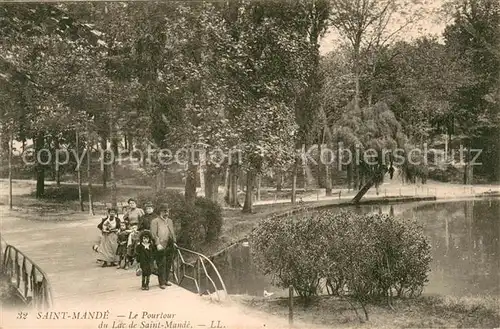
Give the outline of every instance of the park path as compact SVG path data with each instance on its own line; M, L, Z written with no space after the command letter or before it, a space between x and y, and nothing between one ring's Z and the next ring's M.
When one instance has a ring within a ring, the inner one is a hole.
M54 299L54 311L109 311L109 320L104 321L108 328L118 328L129 328L134 320L138 328L147 328L181 328L185 321L190 321L191 328L209 328L224 327L228 329L251 328L288 328L287 320L245 308L228 300L218 304L205 297L201 297L175 285L162 290L158 287L156 276L151 277L151 291L140 291L140 278L135 276L134 270L125 271L114 268L102 268L95 262L95 254L90 247L99 238L96 226L99 221L99 216L89 217L85 220L52 222L22 219L2 205L0 212L2 217L0 229L4 240L17 247L40 266L47 274L52 287ZM36 313L30 313L27 320L15 320L16 310L3 309L1 313L0 328L68 328L97 329L102 320L46 320L36 319ZM141 318L143 312L176 314L171 324L161 319ZM139 313L138 319L128 319L129 312ZM296 324L301 328L314 327L303 324ZM126 323L124 327L118 323Z

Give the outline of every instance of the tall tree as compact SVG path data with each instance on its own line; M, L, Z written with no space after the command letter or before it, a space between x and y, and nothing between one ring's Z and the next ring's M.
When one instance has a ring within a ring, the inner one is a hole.
M446 29L444 34L447 48L452 56L457 59L466 59L468 63L468 68L472 73L472 78L468 86L461 88L453 100L452 111L449 120L456 123L459 132L467 136L466 140L467 148L483 148L483 154L480 160L484 165L477 169L493 179L500 177L500 171L496 165L499 158L498 145L500 122L499 107L498 103L488 101L488 96L498 90L500 83L500 51L500 4L493 0L458 0L451 2L452 8L453 21ZM468 164L466 170L470 172L466 177L466 182L472 182L471 176L473 166Z

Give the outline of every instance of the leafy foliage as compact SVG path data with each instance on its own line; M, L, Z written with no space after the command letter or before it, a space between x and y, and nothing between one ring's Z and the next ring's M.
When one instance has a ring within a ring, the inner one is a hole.
M293 286L301 296L306 298L317 294L320 279L326 279L329 294L352 297L364 304L374 298L384 297L394 290L398 296L414 297L420 294L427 279L431 261L429 244L421 229L416 223L384 215L357 215L346 211L336 212L331 211L309 212L305 210L297 215L285 217L264 219L251 234L252 254L258 267L264 274L271 275L275 284L280 287Z
M159 205L163 203L169 204L172 219L176 228L178 239L178 244L183 247L199 250L204 243L210 242L218 238L221 232L222 224L222 210L218 204L210 200L201 197L197 197L194 207L187 204L182 194L176 191L166 190L156 192L152 192L140 194L137 198L139 206L151 201L155 205Z
M197 207L203 217L204 226L206 234L205 241L210 242L216 240L219 236L221 232L223 222L222 209L219 204L213 201L206 198L201 197L197 197L195 203L195 207Z

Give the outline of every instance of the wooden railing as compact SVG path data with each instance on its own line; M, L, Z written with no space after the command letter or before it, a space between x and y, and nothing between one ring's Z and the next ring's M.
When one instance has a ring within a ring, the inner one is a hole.
M226 287L219 272L211 260L203 254L177 246L175 249L172 270L175 282L179 285L183 284L184 279L187 279L194 283L197 293L201 295L206 294L211 295L216 295L219 301L225 299L227 296L227 292Z
M20 250L2 240L1 241L0 255L2 260L1 272L7 279L10 285L14 288L19 298L27 305L39 310L45 310L53 307L53 301L51 287L45 272Z

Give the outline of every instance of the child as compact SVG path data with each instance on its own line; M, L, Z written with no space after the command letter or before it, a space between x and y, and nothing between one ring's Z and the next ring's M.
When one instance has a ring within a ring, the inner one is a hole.
M119 258L119 260L117 268L119 269L124 268L126 271L128 268L128 263L129 263L127 255L127 245L129 236L131 232L127 229L127 223L121 221L120 225L120 229L118 232L118 246L116 252ZM124 262L124 263L122 267L122 262Z
M138 232L138 227L136 224L132 225L131 226L131 232L128 238L127 247L127 255L130 266L131 264L132 266L136 255L136 247L140 241L140 232ZM136 274L139 276L140 267L137 264L136 270Z
M150 277L152 273L153 264L155 252L151 234L149 231L146 230L140 233L140 242L137 246L136 251L136 259L140 266L142 273L142 283L141 290L149 290L149 285Z

